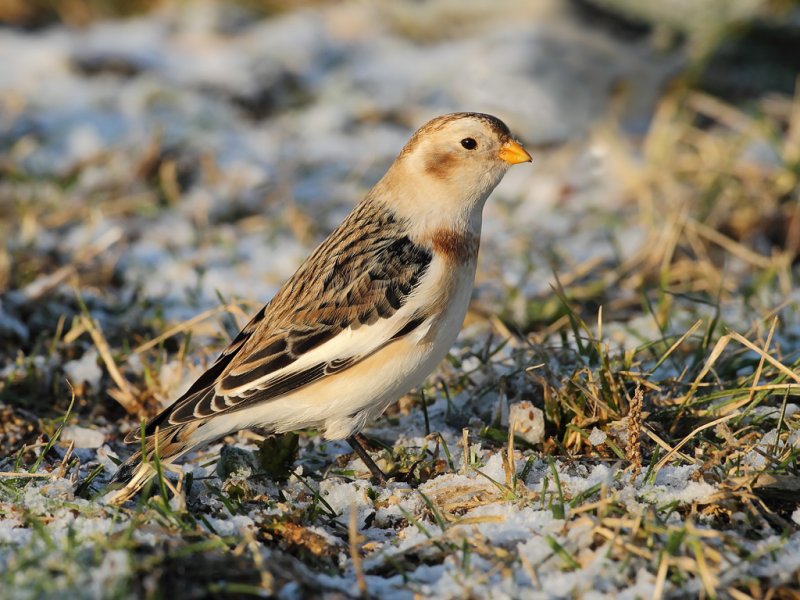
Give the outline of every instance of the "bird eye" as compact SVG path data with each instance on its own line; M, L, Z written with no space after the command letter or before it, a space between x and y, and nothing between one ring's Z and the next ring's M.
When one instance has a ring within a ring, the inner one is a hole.
M476 148L477 147L477 143L475 139L471 138L465 138L461 140L461 145L466 149L471 150Z

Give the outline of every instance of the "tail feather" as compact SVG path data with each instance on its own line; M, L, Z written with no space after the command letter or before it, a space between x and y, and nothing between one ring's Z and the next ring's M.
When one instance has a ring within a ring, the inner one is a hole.
M150 462L145 462L141 461L141 452L137 452L123 463L111 481L112 490L104 496L103 501L108 504L119 505L133 498L156 474L156 470Z
M191 435L200 424L195 422L163 430L158 430L152 435L146 438L144 456L141 450L135 452L121 464L111 481L112 490L104 498L105 503L119 505L134 497L157 473L154 463L156 456L162 465L170 464L195 447L198 443L191 441Z

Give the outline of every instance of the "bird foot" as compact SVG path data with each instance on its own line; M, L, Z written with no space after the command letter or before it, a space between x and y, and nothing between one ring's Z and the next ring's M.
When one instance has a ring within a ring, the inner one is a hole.
M355 435L346 438L346 440L371 473L373 481L382 485L388 482L388 476L381 470L369 455L368 453L358 440Z

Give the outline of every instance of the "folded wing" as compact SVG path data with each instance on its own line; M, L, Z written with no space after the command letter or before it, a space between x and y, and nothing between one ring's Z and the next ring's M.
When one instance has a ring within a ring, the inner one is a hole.
M144 435L151 436L157 427L162 430L278 398L351 366L378 350L391 340L410 333L425 320L425 307L402 310L424 278L432 259L431 251L394 232L396 225L391 218L382 220L372 215L363 215L361 220L348 225L348 221L359 216L358 208L315 252L269 303L248 323L208 370L178 400L147 424ZM140 439L137 431L128 436L127 441ZM353 236L355 224L359 235Z

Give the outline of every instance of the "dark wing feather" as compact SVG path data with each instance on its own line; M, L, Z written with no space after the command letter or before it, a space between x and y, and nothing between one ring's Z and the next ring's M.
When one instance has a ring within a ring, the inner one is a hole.
M390 317L403 306L426 272L432 259L431 250L414 243L402 233L402 228L388 211L378 209L369 203L362 203L329 238L325 240L270 302L248 324L205 374L193 384L186 393L147 425L145 434L152 435L157 425L163 429L266 401L286 394L352 365L365 357L346 356L274 377L269 376L294 363L298 357L328 341L347 328L355 329ZM392 340L406 335L425 320L416 314L409 322L401 325Z
M201 403L211 390L213 398L213 387L220 376L231 363L246 342L252 335L264 317L266 305L248 322L216 360L190 387L173 405L161 412L147 423L145 429L145 436L148 437L155 433L157 428L166 429L176 425L168 421L172 409L180 402L194 402ZM141 439L141 429L137 428L126 435L125 442L132 443Z

